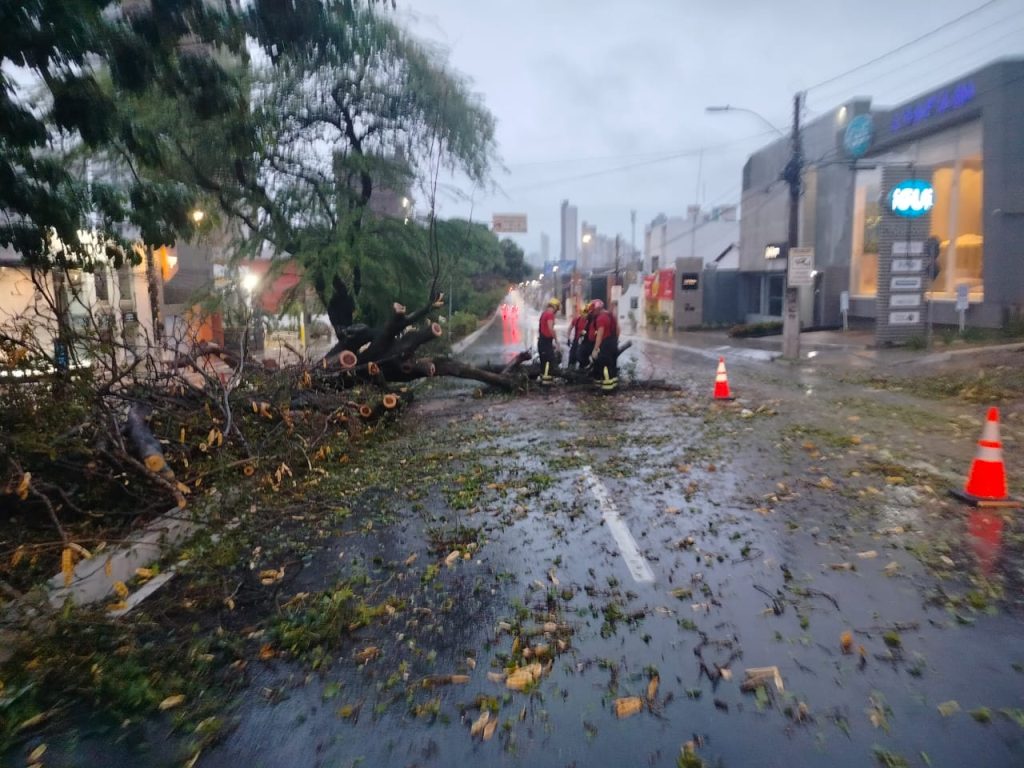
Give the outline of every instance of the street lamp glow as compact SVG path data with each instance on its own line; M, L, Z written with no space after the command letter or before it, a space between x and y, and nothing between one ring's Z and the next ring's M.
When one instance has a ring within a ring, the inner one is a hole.
M772 123L756 111L742 107L738 107L727 104L725 105L717 105L707 106L704 110L708 113L737 112L744 112L752 115L758 119L780 136L785 136L786 134Z
M259 276L252 272L247 272L241 279L241 283L244 290L250 294L254 292L259 283Z
M538 275L538 280L543 280L544 276L544 274L543 272Z
M404 208L408 208L410 204L410 201L408 197L403 197L401 203L402 207Z
M559 268L559 266L558 265L554 265L553 268L553 272L557 272Z
M205 212L200 209L194 209L191 213L191 218L194 223L197 224L201 223L205 217Z

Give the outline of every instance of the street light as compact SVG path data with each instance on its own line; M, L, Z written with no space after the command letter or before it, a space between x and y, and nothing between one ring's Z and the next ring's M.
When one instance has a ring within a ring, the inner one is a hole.
M704 110L708 113L735 112L742 112L750 114L759 119L773 131L781 137L787 135L772 123L756 111L747 108L734 106L726 104L726 105L707 106Z
M242 287L251 297L259 283L260 279L258 275L253 272L246 272L242 277L241 281Z
M198 225L204 220L205 216L205 212L200 209L194 209L190 215L193 222Z
M799 208L803 163L803 158L800 125L801 93L797 93L794 98L793 127L789 136L791 143L791 155L781 175L789 187L788 243L791 250L799 246ZM799 360L800 352L800 324L798 298L798 288L788 284L789 276L787 262L785 297L783 312L783 358ZM754 116L780 137L784 138L786 134L756 111L726 104L722 106L707 106L705 112L714 113L733 111L744 112Z

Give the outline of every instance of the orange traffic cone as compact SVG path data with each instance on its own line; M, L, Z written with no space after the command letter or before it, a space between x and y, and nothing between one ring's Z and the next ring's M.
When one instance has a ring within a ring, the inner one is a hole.
M989 409L975 458L972 463L964 491L955 490L951 491L952 495L974 506L989 507L1003 507L1018 506L1020 503L1008 496L1006 480L999 429L999 418L998 409L993 407Z
M714 389L714 399L719 400L733 400L736 398L731 395L723 356L719 358Z

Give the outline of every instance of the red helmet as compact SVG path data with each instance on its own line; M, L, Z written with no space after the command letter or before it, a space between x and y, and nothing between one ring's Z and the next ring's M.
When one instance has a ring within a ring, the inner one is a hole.
M590 313L597 312L604 309L604 303L599 299L595 299L590 302L588 310Z

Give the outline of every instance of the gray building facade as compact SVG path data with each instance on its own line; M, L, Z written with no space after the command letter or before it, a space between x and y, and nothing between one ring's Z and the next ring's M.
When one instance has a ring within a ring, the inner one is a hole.
M935 324L957 323L957 298L968 299L967 324L997 328L1024 311L1024 59L999 60L892 108L876 108L866 99L853 99L807 124L802 133L806 166L800 212L800 245L814 247L816 276L813 287L801 288L801 322L804 328L840 325L840 294L848 292L850 317L874 320L889 310L888 283L879 290L881 280L890 280L887 264L893 257L893 242L907 240L900 253L924 239L933 241L938 256L922 288L922 307L929 299ZM786 257L788 194L780 175L791 153L788 136L751 155L743 170L739 302L747 320L781 319ZM860 141L851 138L850 123L857 119ZM911 206L902 203L904 193L916 195Z

